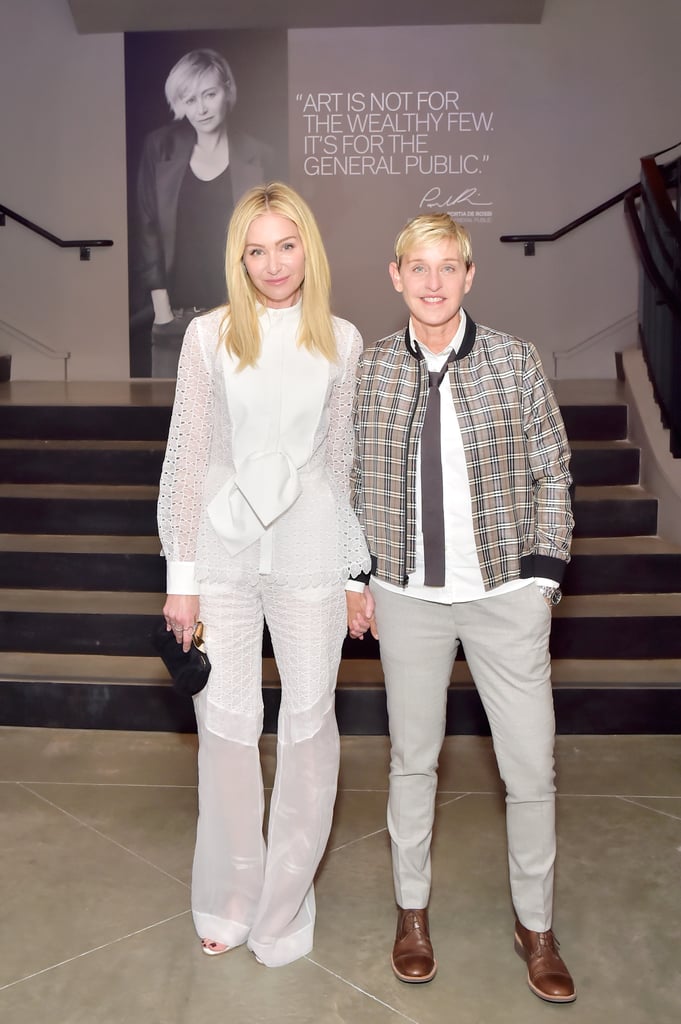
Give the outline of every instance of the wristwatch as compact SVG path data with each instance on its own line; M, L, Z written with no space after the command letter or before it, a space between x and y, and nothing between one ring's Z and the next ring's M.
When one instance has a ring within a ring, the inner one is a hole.
M557 606L560 602L562 598L562 592L559 587L553 587L546 585L539 585L538 588L543 597L553 606Z

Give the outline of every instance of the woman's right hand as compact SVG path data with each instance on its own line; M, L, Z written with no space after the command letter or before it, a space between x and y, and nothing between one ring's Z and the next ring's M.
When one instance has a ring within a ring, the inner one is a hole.
M199 595L167 595L163 609L163 613L166 623L167 630L173 632L177 642L181 643L184 651L188 651L191 645L193 635L196 624L199 619Z

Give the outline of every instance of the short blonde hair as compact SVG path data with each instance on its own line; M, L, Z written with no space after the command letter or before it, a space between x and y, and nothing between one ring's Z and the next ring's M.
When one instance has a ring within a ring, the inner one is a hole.
M260 332L257 307L264 304L262 297L253 284L246 270L243 259L248 231L253 221L265 213L275 213L292 221L298 229L305 256L305 273L302 288L302 314L298 344L334 362L338 357L330 310L330 272L327 257L316 220L308 204L290 187L278 181L250 189L236 205L229 225L226 248L226 276L229 301L220 329L220 337L228 352L239 359L239 369L256 364L260 355Z
M214 70L218 73L219 79L226 91L229 112L233 109L236 102L236 86L231 69L227 61L222 55L211 49L201 49L188 52L174 65L167 77L165 85L165 96L176 121L182 120L185 114L182 104L184 97L198 84L199 80L207 71Z
M407 223L399 233L395 242L395 260L399 269L405 255L420 246L432 246L446 240L451 240L457 243L460 255L468 270L473 263L471 238L466 228L457 222L447 213L422 214L415 217Z

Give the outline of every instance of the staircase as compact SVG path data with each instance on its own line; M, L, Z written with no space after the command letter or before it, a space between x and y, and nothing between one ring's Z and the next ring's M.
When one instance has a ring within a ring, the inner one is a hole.
M164 565L156 535L155 501L172 399L172 384L151 381L114 384L0 384L0 725L192 731L195 727L191 702L176 695L149 641L163 603ZM656 536L657 502L638 485L640 452L627 441L627 406L615 381L558 382L556 389L572 444L576 527L572 558L564 583L565 598L554 614L551 645L558 730L563 733L681 733L681 549ZM339 679L337 706L341 733L382 734L388 730L377 644L367 638L362 642L346 641ZM448 732L486 734L487 726L464 659L456 663L449 699ZM263 648L265 731L275 730L280 690L268 635Z

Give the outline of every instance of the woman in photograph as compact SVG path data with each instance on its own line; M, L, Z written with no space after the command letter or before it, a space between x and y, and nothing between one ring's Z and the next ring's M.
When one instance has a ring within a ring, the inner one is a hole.
M306 203L290 187L276 183L250 190L236 206L227 237L226 272L230 304L191 321L180 356L175 402L159 497L159 532L167 562L168 594L163 613L177 640L188 650L195 623L202 620L212 670L206 687L194 698L199 737L199 815L192 884L192 916L205 953L215 956L246 942L261 963L277 967L305 955L312 949L315 912L313 880L330 832L339 763L339 739L334 707L335 684L346 627L344 581L370 568L367 548L348 498L353 449L351 414L356 364L363 344L355 326L330 314L328 264L316 221ZM258 746L263 724L261 679L263 621L267 620L281 681L276 773L270 807L267 844L263 839L263 786Z
M198 314L225 303L226 296L223 266L226 231L235 201L250 187L267 179L271 156L269 148L249 136L228 131L228 118L236 103L236 83L225 57L207 48L186 53L168 73L164 92L175 121L152 132L145 141L138 177L138 200L141 258L139 277L153 307L151 376L175 377L182 338L189 321Z

